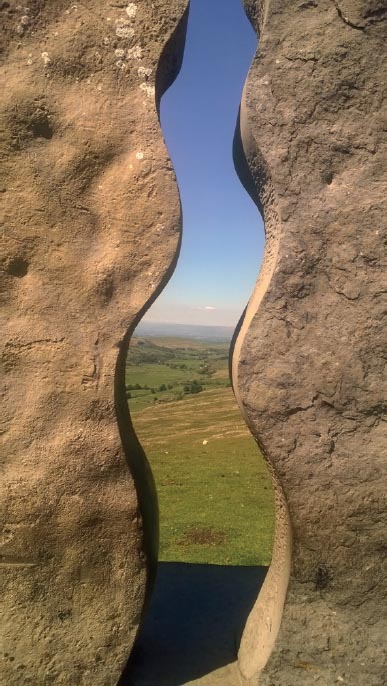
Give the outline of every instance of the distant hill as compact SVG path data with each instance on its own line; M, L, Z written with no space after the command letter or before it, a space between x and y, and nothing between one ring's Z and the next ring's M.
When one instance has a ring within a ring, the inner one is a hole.
M187 338L210 342L230 342L234 331L234 327L212 326L205 326L182 324L160 323L146 322L141 322L136 329L135 335L144 337L148 336L157 337L170 337Z

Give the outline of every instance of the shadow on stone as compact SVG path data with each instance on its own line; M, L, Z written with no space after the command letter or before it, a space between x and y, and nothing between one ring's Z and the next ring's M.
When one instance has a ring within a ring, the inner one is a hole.
M249 613L256 599L266 574L267 567L227 566L161 562L158 566L156 584L150 606L129 662L118 686L180 686L236 660L241 635Z

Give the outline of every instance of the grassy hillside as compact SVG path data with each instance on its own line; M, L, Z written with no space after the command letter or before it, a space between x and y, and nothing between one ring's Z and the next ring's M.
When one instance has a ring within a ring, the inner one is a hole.
M151 464L155 477L159 498L161 534L160 559L166 561L187 561L200 563L237 564L269 564L273 532L273 499L271 483L263 460L239 412L228 379L228 350L225 344L208 344L178 339L135 339L128 357L126 380L133 423Z

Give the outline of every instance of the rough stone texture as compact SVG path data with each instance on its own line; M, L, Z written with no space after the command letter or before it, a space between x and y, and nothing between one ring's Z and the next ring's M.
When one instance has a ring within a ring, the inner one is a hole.
M124 384L124 364L129 335L146 303L155 296L172 269L180 239L180 205L174 174L162 139L155 102L177 74L184 36L187 0L157 0L134 3L99 0L30 0L22 6L12 0L0 3L3 48L1 120L3 165L0 186L4 218L0 267L2 385L1 448L4 470L2 499L4 530L1 571L4 582L4 654L1 683L7 686L60 684L106 686L116 684L134 639L155 563L157 538L157 505L147 464L129 426Z
M386 434L383 418L385 333L383 329L383 293L386 283L383 268L387 192L382 175L386 157L382 92L386 74L382 60L385 31L385 3L377 0L246 0L246 9L260 37L260 46L248 77L241 110L241 135L235 139L235 159L242 181L263 210L268 237L264 265L241 330L234 353L234 381L246 419L275 473L280 518L272 568L245 630L239 655L241 671L250 676L264 668L258 680L261 686L332 685L336 683L379 686L386 683L385 640L387 629L385 620ZM278 640L265 668L277 631L289 573L290 579ZM293 548L291 570L289 563L291 543ZM286 503L291 519L287 525Z

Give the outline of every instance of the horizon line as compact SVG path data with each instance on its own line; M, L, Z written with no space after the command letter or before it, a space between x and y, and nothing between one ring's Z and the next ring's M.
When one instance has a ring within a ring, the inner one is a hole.
M157 325L186 326L212 328L226 328L235 329L237 325L229 324L214 324L202 323L202 324L190 322L184 322L152 320L141 320L136 328L144 324Z

